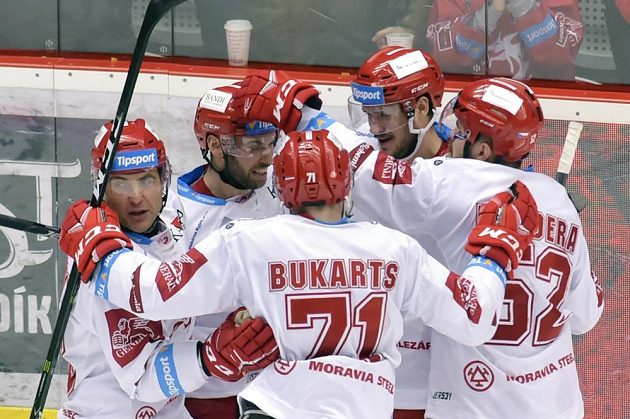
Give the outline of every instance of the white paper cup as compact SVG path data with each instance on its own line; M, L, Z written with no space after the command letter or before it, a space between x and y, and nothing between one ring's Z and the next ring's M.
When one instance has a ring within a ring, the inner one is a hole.
M247 20L227 20L224 26L226 34L228 60L230 66L246 66L248 63L249 49L252 26L251 22Z
M388 46L397 46L409 48L413 48L414 34L410 33L400 32L390 33L386 34L386 41Z

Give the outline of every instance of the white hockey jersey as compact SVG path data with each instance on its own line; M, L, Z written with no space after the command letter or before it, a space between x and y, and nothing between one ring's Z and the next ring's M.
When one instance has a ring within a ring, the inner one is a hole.
M267 182L264 187L230 199L226 200L194 191L191 185L204 175L207 165L202 165L179 177L176 186L176 191L171 191L167 205L163 212L163 218L169 221L171 225L176 231L176 237L180 244L181 253L188 251L201 240L230 221L241 218L262 218L282 213L283 207L272 186L270 169ZM211 377L205 385L191 393L187 394L187 397L204 399L209 398L220 398L237 395L245 385L245 380L233 383ZM205 315L195 319L193 333L193 340L205 340L209 334L220 326L230 312Z
M171 262L163 262L126 249L112 253L105 263L99 264L97 275L109 280L99 290L93 282L91 287L97 294L148 319L177 318L231 310L244 305L254 317L263 317L274 331L282 359L287 361L306 360L328 355L339 355L357 359L379 352L395 366L401 361L396 345L402 333L402 313L409 318L421 317L427 325L468 345L477 345L491 337L495 328L492 321L503 299L502 269L487 259L474 260L460 276L450 272L427 254L415 240L399 232L368 222L325 224L299 216L286 214L264 219L233 221L207 237L178 259ZM277 395L277 388L264 388L269 400L279 400L274 411L286 412L284 417L302 417L291 414L306 404L315 412L323 402L314 393L305 398L301 393ZM366 406L371 402L357 393L358 399L343 402ZM393 406L392 397L385 408L388 418ZM316 370L311 379L319 379ZM383 408L372 406L377 413Z
M403 334L398 346L402 359L401 366L396 369L396 379L395 408L400 409L416 410L426 408L428 397L428 383L430 363L431 329L424 325L421 319L408 319L404 321ZM324 112L317 112L305 106L304 117L308 122L301 123L303 129L328 129L341 143L349 152L365 142L378 150L378 142L369 132L369 126L364 126L355 132L330 117ZM428 236L424 236L421 242L429 254L444 264L445 262L433 240ZM373 219L372 215L363 211L361 199L354 199L353 220L364 221ZM445 138L450 135L449 128L433 125L441 138ZM436 115L433 120L438 120L441 109L436 111ZM447 151L441 148L439 152L443 153ZM399 230L405 233L410 233L403 229ZM353 197L358 193L353 190Z
M81 285L65 332L63 358L69 363L68 400L59 410L58 417L71 419L86 418L185 418L190 417L184 407L184 392L200 387L208 378L202 370L197 358L197 342L191 341L192 325L190 318L156 321L143 319L94 295L93 289L101 287L103 279L93 276L92 286ZM135 252L153 257L170 259L179 253L170 231L166 229L151 238L137 234L127 233L133 242Z
M455 271L465 266L471 257L464 249L468 234L475 223L478 206L517 180L524 181L536 200L542 226L507 286L497 331L492 340L476 348L461 345L436 330L432 335L431 364L427 418L581 418L584 413L570 334L583 334L595 325L603 310L601 288L591 270L587 246L579 217L562 186L545 175L467 159L417 159L411 164L394 159L365 145L354 151L352 158L355 170L354 198L366 214L388 226L406 231L421 242L428 235L436 242L449 268Z

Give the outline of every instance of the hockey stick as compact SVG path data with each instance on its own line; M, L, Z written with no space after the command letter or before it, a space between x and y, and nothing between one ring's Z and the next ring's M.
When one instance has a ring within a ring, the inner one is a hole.
M558 166L556 177L557 181L566 188L567 177L571 170L578 142L583 128L583 124L572 120L569 124L567 133ZM576 192L571 192L567 191L570 199L578 212L580 212L586 207L587 203L586 199L583 196Z
M113 123L111 134L103 158L103 164L98 174L90 201L90 205L94 207L99 206L103 199L106 185L114 160L115 150L120 138L131 100L151 33L156 25L167 12L177 5L182 3L186 0L151 0L147 8L135 46L126 79ZM80 284L80 277L75 263L73 264L62 300L49 347L42 371L30 418L37 419L41 418L47 396L56 366L63 337Z
M9 216L0 213L0 226L2 226L17 230L23 231L29 233L50 237L59 238L60 229L59 228L42 224L28 220Z

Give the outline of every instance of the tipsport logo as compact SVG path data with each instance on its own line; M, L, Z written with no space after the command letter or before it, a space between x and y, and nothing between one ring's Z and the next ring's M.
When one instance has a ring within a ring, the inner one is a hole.
M116 153L112 171L125 171L141 169L146 169L158 166L158 159L157 150L153 147L148 149L141 150L125 151Z
M272 123L261 121L256 121L254 122L250 122L245 124L245 130L247 135L258 135L267 133L276 130L276 127Z
M365 105L377 105L385 103L384 96L383 88L378 86L368 86L352 83L351 85L353 98L358 102Z

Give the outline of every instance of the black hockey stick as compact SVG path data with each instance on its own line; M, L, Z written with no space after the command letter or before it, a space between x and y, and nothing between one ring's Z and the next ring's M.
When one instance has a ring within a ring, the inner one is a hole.
M96 207L102 202L106 185L114 160L115 150L119 141L144 56L150 36L155 26L167 12L177 5L187 0L151 0L147 8L136 43L124 86L113 123L111 134L103 158L103 163L96 180L90 202L91 206ZM80 284L80 277L75 263L73 264L62 300L49 347L43 366L38 387L30 417L32 419L40 419L42 414L59 355L63 337Z
M567 133L559 162L556 176L556 180L566 188L567 177L571 170L578 142L583 128L583 124L573 121L572 120L569 124ZM582 195L576 192L570 192L567 190L569 196L577 211L580 212L587 206L587 200Z
M50 237L59 238L60 229L59 228L42 224L28 220L9 216L0 213L0 226L22 231L29 233Z

